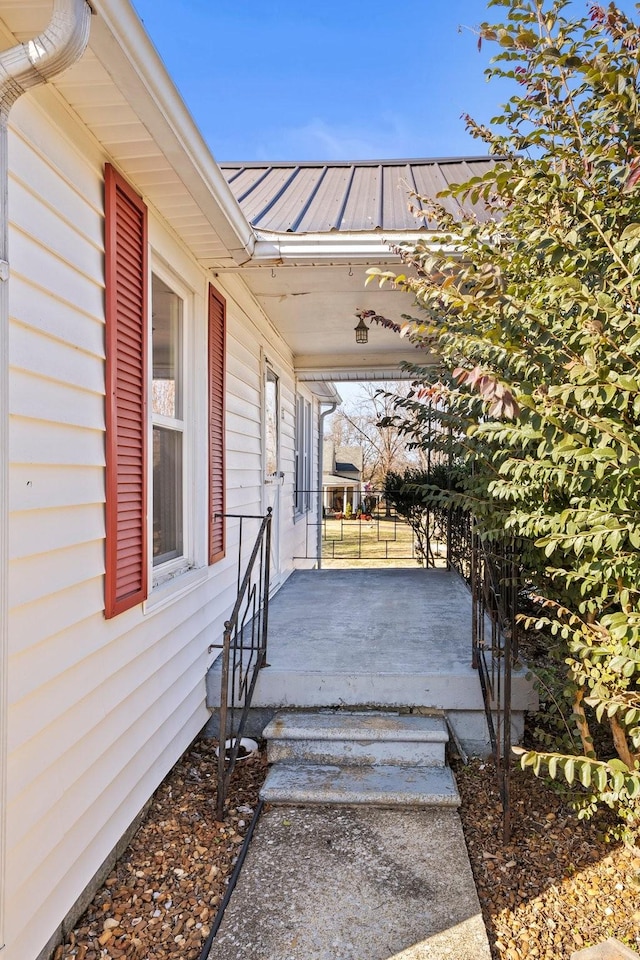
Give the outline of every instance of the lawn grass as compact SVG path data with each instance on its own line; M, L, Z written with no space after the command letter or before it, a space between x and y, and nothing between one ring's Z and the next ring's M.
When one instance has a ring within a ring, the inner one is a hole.
M380 565L413 567L418 565L416 554L415 539L412 529L408 524L398 519L375 518L369 521L325 519L322 525L322 562L324 567L339 563L342 566L363 566ZM444 544L434 544L434 552L444 554Z

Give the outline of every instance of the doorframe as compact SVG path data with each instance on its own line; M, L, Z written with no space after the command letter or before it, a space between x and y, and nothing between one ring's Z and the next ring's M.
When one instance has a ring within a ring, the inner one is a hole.
M0 277L0 377L0 951L4 948L6 884L6 853L7 841L6 822L7 814L8 710L9 598L8 580L9 576L9 397L8 389L9 353L8 286L6 277Z
M282 426L283 418L282 395L282 375L276 364L261 350L261 489L262 511L265 515L269 506L273 509L271 532L271 551L270 590L277 589L281 583L283 574L281 560L281 530L282 490L284 478L282 467ZM270 372L276 380L276 472L267 476L267 448L266 444L267 422L267 379Z

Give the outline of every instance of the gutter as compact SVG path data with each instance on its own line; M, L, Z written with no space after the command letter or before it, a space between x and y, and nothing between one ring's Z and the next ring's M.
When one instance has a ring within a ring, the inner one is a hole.
M404 244L414 245L419 242L424 243L428 248L442 252L455 252L455 244L442 245L438 238L442 235L435 232L408 233L340 232L335 231L326 233L306 234L270 234L258 232L251 265L263 266L304 263L365 262L398 261L399 257L391 248Z
M318 459L318 509L317 532L317 554L318 570L321 570L322 558L322 531L323 509L323 462L324 418L334 412L339 404L340 399L326 404L327 409L322 409L326 405L322 403L319 416Z
M0 950L4 949L4 907L6 840L7 707L9 636L8 618L9 534L9 473L8 468L9 446L9 299L8 160L8 118L13 105L23 93L47 82L81 58L88 43L92 10L86 0L54 0L52 16L47 28L29 41L18 44L0 53L0 712L0 873Z

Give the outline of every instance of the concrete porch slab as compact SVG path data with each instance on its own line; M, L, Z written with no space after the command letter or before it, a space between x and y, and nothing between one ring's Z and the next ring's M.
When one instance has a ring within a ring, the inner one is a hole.
M441 569L368 569L295 571L270 602L269 617L268 666L260 671L251 707L264 727L278 709L353 708L396 710L423 708L445 711L463 731L458 735L470 752L485 752L488 740L479 675L471 666L471 595L457 574ZM536 707L536 696L523 671L512 679L512 704L515 742L521 734L522 711ZM208 674L208 705L214 712L219 702L220 667L215 663ZM215 715L208 730L213 737L217 733Z
M266 812L259 823L237 884L208 960L433 960L490 960L490 952L459 820L455 810L393 811L389 810L277 807Z

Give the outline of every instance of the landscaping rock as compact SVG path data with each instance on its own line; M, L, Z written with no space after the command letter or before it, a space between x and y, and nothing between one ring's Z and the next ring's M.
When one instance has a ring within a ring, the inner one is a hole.
M572 955L571 960L637 960L639 955L615 939L611 938L601 943L575 953Z

